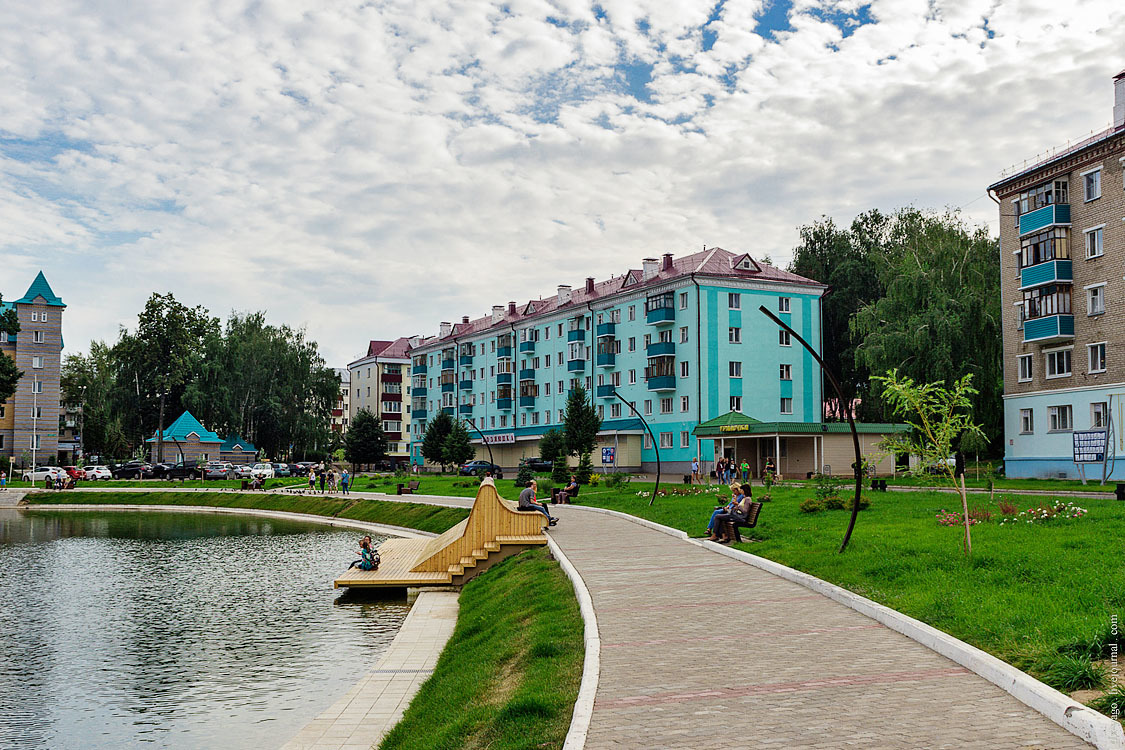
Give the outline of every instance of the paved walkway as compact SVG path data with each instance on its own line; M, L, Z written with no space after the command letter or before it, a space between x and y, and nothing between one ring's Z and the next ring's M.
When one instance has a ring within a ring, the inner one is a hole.
M550 532L584 579L593 599L602 646L600 679L586 748L594 750L605 748L774 748L881 748L1090 748L1087 744L984 679L923 646L834 601L801 586L702 547L623 519L563 506L554 511L562 522Z

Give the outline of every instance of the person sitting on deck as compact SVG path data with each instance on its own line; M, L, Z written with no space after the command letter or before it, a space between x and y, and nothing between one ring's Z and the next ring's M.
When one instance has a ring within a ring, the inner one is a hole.
M719 541L719 537L715 532L715 520L720 514L732 512L736 508L743 497L741 488L737 483L730 486L731 499L724 505L716 507L708 523L707 529L708 535L708 541Z
M536 501L537 482L533 479L527 487L519 494L518 507L522 510L535 510L544 514L549 520L549 525L554 527L557 523L557 518L551 516L546 506Z
M561 490L563 496L560 500L565 503L579 494L579 486L576 479L576 475L572 474L570 478L570 482Z
M380 562L379 554L374 547L370 536L365 536L361 541L359 554L360 558L352 562L348 569L357 567L363 570L376 570Z
M752 488L749 483L745 483L740 486L742 496L735 508L728 512L723 512L716 515L712 518L713 529L723 531L720 538L711 540L725 544L731 542L732 538L726 534L726 525L729 520L738 523L744 523L748 518L750 510L750 505L753 501L752 494ZM712 532L712 538L716 534Z

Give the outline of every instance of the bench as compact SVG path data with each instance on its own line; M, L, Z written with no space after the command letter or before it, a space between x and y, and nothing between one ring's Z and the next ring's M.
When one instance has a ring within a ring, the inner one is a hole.
M576 497L580 494L580 489L581 485L578 485L572 494L567 492L562 488L554 488L551 492L551 500L552 504L570 504L572 499Z
M410 494L415 494L420 488L420 481L410 481L405 486L402 484L397 484L397 495Z
M752 528L756 527L762 506L762 502L750 502L749 513L745 521L736 521L728 520L725 524L725 535L735 542L743 542L738 528Z

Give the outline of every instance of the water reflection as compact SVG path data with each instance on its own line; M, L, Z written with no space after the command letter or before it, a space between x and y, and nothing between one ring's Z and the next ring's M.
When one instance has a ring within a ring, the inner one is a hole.
M200 514L124 512L0 511L0 748L62 747L115 748L125 747L238 748L278 746L342 694L375 661L397 631L408 610L405 601L334 596L331 578L353 559L359 533L301 523L249 517Z

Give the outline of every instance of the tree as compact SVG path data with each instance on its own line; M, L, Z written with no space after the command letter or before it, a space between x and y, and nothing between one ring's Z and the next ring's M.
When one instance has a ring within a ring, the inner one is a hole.
M982 435L980 428L971 420L972 399L977 393L971 386L973 374L966 374L947 389L944 383L921 384L893 369L884 376L872 376L882 385L884 397L895 413L914 428L910 435L893 434L884 439L884 446L894 453L907 453L919 456L921 461L918 471L922 472L936 468L945 473L961 497L963 509L964 535L963 547L966 555L971 555L970 522L963 474L959 486L948 458L958 440L973 434Z
M463 422L459 419L451 421L450 429L443 441L442 446L443 466L447 463L454 466L462 464L472 459L475 454L475 450L470 443L470 436Z
M581 485L589 484L593 470L589 451L580 455L578 466L575 472L576 482Z
M518 487L526 487L535 478L529 463L521 460L515 480L515 485Z
M0 355L0 403L12 398L16 390L18 382L23 373L18 368L13 357ZM12 307L0 313L0 336L15 335L20 331L20 325L15 308ZM2 302L2 295L0 295L0 302Z
M386 456L387 448L387 439L379 419L368 409L364 408L358 411L352 420L344 442L344 457L353 467L353 473L357 464L369 464L377 462Z
M597 435L601 428L601 419L589 398L589 394L584 387L578 386L569 392L564 419L564 443L569 454L579 456L592 452L596 444Z
M540 454L541 459L552 462L551 478L554 483L561 484L566 482L568 469L567 458L567 453L564 433L559 428L551 428L544 432L539 444Z
M439 411L429 423L424 436L421 453L424 459L432 463L440 464L444 473L446 468L445 449L445 441L452 428L453 422L452 418L443 411Z

